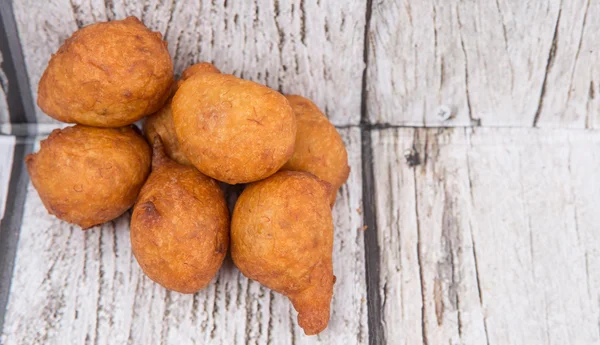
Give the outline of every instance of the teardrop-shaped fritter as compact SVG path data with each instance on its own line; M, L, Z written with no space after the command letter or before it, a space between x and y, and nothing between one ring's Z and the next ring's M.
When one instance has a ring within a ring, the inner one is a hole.
M317 334L326 328L330 317L330 307L335 279L332 266L333 234L332 212L329 203L331 186L308 172L282 171L264 180L250 184L242 193L237 202L233 214L231 232L231 249L233 261L244 275L288 297L298 312L298 322L307 335Z

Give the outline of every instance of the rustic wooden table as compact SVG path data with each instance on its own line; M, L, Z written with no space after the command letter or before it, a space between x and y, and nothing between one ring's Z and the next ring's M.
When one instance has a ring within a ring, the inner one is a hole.
M230 0L16 0L0 3L2 69L0 73L0 242L0 344L410 344L578 344L600 344L600 42L600 0L393 1L275 0L234 1ZM228 259L212 285L192 296L167 291L143 276L130 251L127 215L86 233L48 215L24 170L23 159L56 124L34 105L37 83L52 53L75 29L94 22L121 18L133 14L166 37L178 73L196 61L212 61L223 71L266 84L285 93L299 93L314 99L338 128L347 145L352 172L335 205L334 269L337 279L329 328L317 337L306 337L297 325L295 312L285 298L245 278Z

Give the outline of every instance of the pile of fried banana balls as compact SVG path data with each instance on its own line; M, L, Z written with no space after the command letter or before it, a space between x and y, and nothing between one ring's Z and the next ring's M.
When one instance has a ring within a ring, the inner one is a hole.
M87 229L119 217L133 206L130 228L132 250L145 275L168 289L183 293L194 293L207 286L215 276L229 249L234 263L244 275L288 297L298 313L298 323L309 336L327 328L335 279L332 266L333 234L332 208L338 190L350 175L346 150L339 133L312 101L300 96L282 94L266 86L222 73L210 63L198 63L186 69L179 80L175 81L172 61L161 34L150 30L134 16L126 19L85 26L67 39L50 61L39 83L38 105L50 117L75 126L55 130L41 143L39 152L25 158L32 182L48 212L60 219ZM246 184L230 216L222 185ZM147 116L142 134L133 123Z

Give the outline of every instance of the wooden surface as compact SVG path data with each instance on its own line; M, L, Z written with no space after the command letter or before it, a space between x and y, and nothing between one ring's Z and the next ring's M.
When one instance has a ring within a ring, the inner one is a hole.
M600 2L594 0L398 1L268 0L241 1L175 0L13 0L12 9L0 3L1 24L18 32L7 45L11 56L0 67L0 133L38 133L36 143L59 124L35 108L37 83L50 57L71 33L86 24L134 15L165 36L178 73L196 61L211 61L224 71L266 84L285 93L299 93L312 98L336 124L347 145L352 169L349 181L341 190L334 211L335 227L334 269L337 279L329 328L317 337L306 337L297 325L295 311L285 298L243 277L228 258L212 285L193 296L168 292L144 276L130 252L127 215L86 233L48 215L17 163L32 149L21 144L32 140L0 135L0 208L6 210L0 223L0 344L447 344L600 345L600 182L596 176L600 168L600 69L599 64ZM30 124L9 124L16 119L28 119ZM0 38L0 53L6 58L7 49Z
M458 129L391 129L372 133L375 156L375 173L377 214L381 252L381 285L384 331L389 344L600 344L600 249L599 214L593 205L600 205L600 184L595 176L600 166L600 134L594 132L521 129ZM414 168L396 154L413 147L422 162Z
M11 171L14 147L16 142L15 137L11 136L4 136L0 135L0 219L3 218L6 202Z
M48 215L33 187L29 185L3 333L0 344L126 344L190 344L194 343L229 344L261 344L271 342L279 344L330 344L335 343L366 344L368 335L364 254L361 209L360 133L358 129L346 129L341 131L349 152L351 174L347 185L341 189L334 211L335 234L334 253L334 271L338 276L334 291L331 319L328 329L317 337L306 337L296 322L296 313L287 299L247 279L236 269L228 258L214 282L209 287L194 295L184 295L168 291L153 282L144 275L132 254L129 239L129 213L112 222L85 232Z
M591 37L600 34L600 23L595 19L600 13L600 2L590 0L561 1L557 0L533 1L504 0L490 1L448 1L436 2L412 0L408 1L374 1L369 36L369 63L367 71L367 84L369 119L371 123L411 126L443 126L552 127L597 128L600 124L600 97L596 96L600 79L600 69L597 62L600 49L600 41ZM441 106L451 108L454 116L451 120L443 120L437 115Z
M366 1L339 2L335 1L274 1L268 0L242 1L131 1L115 0L111 1L69 0L42 2L35 0L19 0L14 2L14 9L28 71L32 94L35 100L38 82L52 53L79 27L96 22L122 18L134 14L152 29L160 31L169 43L169 50L174 61L176 73L181 73L188 65L201 61L210 61L223 71L262 83L286 93L300 93L314 99L336 125L358 124L360 118L361 88L363 68L363 41ZM37 108L38 123L50 123L54 122Z

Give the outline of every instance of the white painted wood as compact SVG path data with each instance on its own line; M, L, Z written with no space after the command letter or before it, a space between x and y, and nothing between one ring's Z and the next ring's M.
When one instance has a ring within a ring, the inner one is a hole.
M430 1L410 0L408 1L374 1L368 37L367 96L368 115L370 123L385 123L397 125L420 126L446 125L435 114L439 106L446 105L452 109L455 117L446 124L461 125L469 125L469 118L465 69L465 57L461 45L460 27L456 5L446 2L435 5Z
M61 0L52 1L21 0L13 4L34 99L36 95L37 85L50 57L67 37L80 26L110 19L121 19L129 15L136 15L150 27L163 33L169 43L169 50L174 60L176 72L180 73L189 65L199 61L212 61L224 72L266 84L285 93L297 93L311 98L326 112L334 124L341 125L358 124L360 117L361 91L363 68L363 42L366 4L365 0L346 2L305 0L287 1L270 0L240 1L179 0L165 1L152 0L140 1ZM38 109L38 121L42 123L54 122Z
M600 160L600 132L521 129L478 129L473 132L463 129L435 130L415 129L391 129L373 133L377 210L381 259L381 286L384 329L389 344L598 344L600 340L598 320L600 313L600 234L597 230L600 187L595 176ZM422 164L414 168L408 166L402 152L414 145Z
M342 187L334 211L335 233L334 256L334 272L337 276L329 328L317 337L307 337L297 325L295 312L287 299L243 277L228 258L214 282L204 290L194 295L183 295L167 291L144 276L131 253L128 228L129 213L115 221L85 232L49 216L34 189L30 185L17 252L5 324L0 343L5 344L205 344L367 344L368 338L364 253L361 210L362 188L360 162L360 131L354 128L340 130L348 148L351 172L348 184Z
M0 220L3 219L4 213L5 208L7 200L7 195L8 191L13 159L13 154L16 141L14 136L8 136L0 135Z
M598 63L600 44L596 38L600 28L597 18L600 14L600 5L597 1L583 0L563 1L559 0L541 1L500 0L494 1L408 1L374 1L369 33L369 59L367 73L368 116L371 123L413 126L467 126L474 125L512 127L551 126L584 128L596 126L600 115L600 97L596 96L600 74ZM437 115L441 106L452 108L453 118L446 120Z
M563 1L561 8L561 16L556 43L556 51L551 65L548 70L545 95L537 124L542 127L600 128L600 98L598 94L600 83L600 68L598 62L600 43L596 38L600 32L600 22L596 19L600 14L600 2L591 0Z

